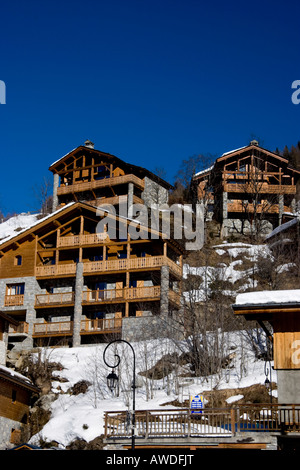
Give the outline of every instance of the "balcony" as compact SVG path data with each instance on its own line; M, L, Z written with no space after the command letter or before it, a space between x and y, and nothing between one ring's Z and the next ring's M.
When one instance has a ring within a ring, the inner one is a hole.
M166 256L148 256L150 257L132 258L128 258L104 261L84 262L84 274L87 275L107 273L112 273L129 270L131 271L138 270L158 269L164 265L168 266L173 274L180 277L182 271L180 266ZM71 263L58 265L36 266L36 278L42 278L65 276L76 276L76 263Z
M35 302L35 308L47 307L60 306L74 305L75 297L75 296L74 292L69 292L65 293L56 293L40 294L36 295Z
M224 183L224 192L244 193L245 194L250 193L273 194L296 194L296 185L272 185L265 182L254 181L253 183Z
M145 286L143 287L127 287L116 289L95 290L83 291L82 296L82 304L85 305L110 303L114 303L136 301L155 301L160 300L161 288L160 286ZM36 295L35 302L35 308L60 307L73 306L75 301L75 295L73 291L68 293L42 294ZM169 300L176 305L180 305L180 294L170 289L169 292Z
M259 204L247 203L243 203L240 201L235 201L231 203L227 203L227 212L250 213L254 213L261 214L259 213L270 214L279 214L279 204L273 203L264 202ZM284 206L284 212L291 212L291 208Z
M70 185L64 185L60 186L57 190L57 194L58 196L71 193L75 193L95 190L99 188L108 187L123 184L133 183L136 186L143 190L144 188L144 181L136 176L132 174L120 176L85 182L80 182Z
M85 304L115 302L136 301L135 300L143 301L142 300L160 300L160 286L148 286L144 287L128 287L117 289L112 289L91 291L87 291L83 292L83 304Z
M24 304L24 294L20 294L16 295L5 295L4 305L5 307L16 306L20 306Z
M9 326L9 330L8 331L9 335L14 334L16 335L21 334L28 334L28 330L29 326L28 323L24 322L20 322L18 325L14 325L10 324Z
M80 335L93 334L100 334L117 333L121 332L122 324L122 318L108 318L106 319L97 319L89 320L91 319L82 320L80 326ZM36 338L49 337L68 336L72 336L73 332L73 321L62 321L64 322L35 323L33 329L33 337Z

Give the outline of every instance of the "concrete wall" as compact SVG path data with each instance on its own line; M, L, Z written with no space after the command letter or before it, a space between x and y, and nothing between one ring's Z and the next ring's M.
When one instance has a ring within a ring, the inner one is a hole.
M300 403L300 370L277 370L277 377L278 399L278 403L283 404Z

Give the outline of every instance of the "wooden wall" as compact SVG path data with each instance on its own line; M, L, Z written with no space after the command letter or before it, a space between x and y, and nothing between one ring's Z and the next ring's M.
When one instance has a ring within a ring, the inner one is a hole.
M0 278L8 278L19 277L34 276L35 268L35 248L36 244L35 240L30 240L26 241L17 247L16 245L2 256L0 260ZM21 265L17 265L16 259L18 255L22 257L22 261Z
M300 313L286 313L278 314L274 320L273 324L274 332L274 369L300 369Z
M24 419L24 415L28 415L29 408L30 392L0 377L0 416L8 418L20 422Z

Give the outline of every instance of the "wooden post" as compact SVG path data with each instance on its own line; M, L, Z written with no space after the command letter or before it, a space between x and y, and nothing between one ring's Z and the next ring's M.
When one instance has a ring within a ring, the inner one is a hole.
M236 433L235 428L235 409L233 408L232 407L230 411L231 419L231 430L234 435Z

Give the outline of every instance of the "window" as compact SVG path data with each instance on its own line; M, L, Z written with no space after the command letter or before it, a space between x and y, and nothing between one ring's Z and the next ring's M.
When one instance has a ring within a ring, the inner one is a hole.
M16 401L17 395L17 391L13 389L12 392L12 403L15 403Z
M20 283L16 284L8 284L7 287L7 295L11 296L18 295L24 295L25 289L25 284L23 283Z
M21 255L17 255L15 258L14 262L15 266L21 266L22 264L22 257Z
M23 305L24 301L24 296L25 286L24 282L19 284L8 284L6 287L5 306L14 306Z

